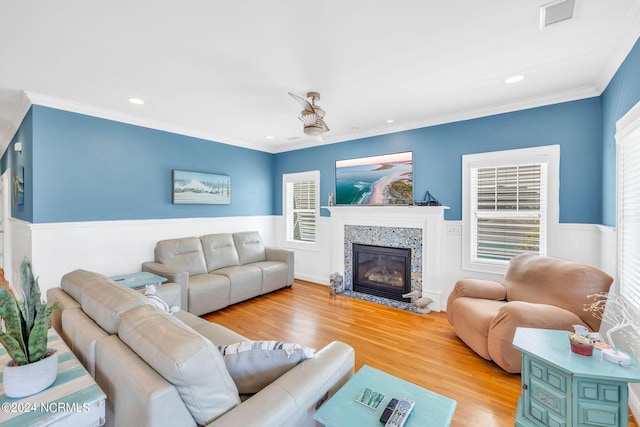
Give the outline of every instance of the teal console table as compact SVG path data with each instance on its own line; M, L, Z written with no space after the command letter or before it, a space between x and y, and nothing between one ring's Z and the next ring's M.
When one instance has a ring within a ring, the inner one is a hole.
M522 394L519 399L515 423L518 427L537 427L541 426L564 427L610 426L623 427L628 426L628 382L640 382L640 367L636 359L632 357L632 367L624 367L608 362L600 357L600 350L594 349L593 356L584 356L571 352L568 337L570 331L548 330L519 327L516 331L512 345L522 352Z

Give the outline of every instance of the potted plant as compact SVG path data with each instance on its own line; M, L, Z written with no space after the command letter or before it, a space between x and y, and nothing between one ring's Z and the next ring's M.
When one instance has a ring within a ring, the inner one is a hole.
M3 369L3 383L5 394L9 397L14 398L27 396L43 390L53 383L57 375L58 357L56 350L47 348L48 338L47 334L48 326L48 320L56 305L47 308L45 303L41 300L41 295L37 279L34 279L30 263L25 259L21 267L21 288L23 295L23 301L18 301L4 287L0 288L0 316L4 324L0 334L0 342L5 348L12 360Z

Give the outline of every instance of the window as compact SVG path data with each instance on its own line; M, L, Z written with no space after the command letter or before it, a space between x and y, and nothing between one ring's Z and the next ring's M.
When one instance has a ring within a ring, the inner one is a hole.
M558 186L557 182L559 153L559 146L548 146L535 148L469 155L463 156L463 223L465 231L463 254L465 269L501 273L512 258L521 253L534 253L546 256L549 249L550 225L557 224Z
M640 105L639 103L617 123L616 141L617 165L617 217L618 255L618 281L620 294L634 306L640 309Z
M295 242L311 244L316 243L316 228L319 209L319 193L318 188L320 175L319 171L307 172L283 175L283 193L284 211L286 223L286 240L289 242Z

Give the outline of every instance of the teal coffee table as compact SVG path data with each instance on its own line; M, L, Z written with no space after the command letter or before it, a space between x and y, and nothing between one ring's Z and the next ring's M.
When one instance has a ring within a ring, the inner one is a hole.
M445 427L450 425L456 406L456 401L413 384L371 367L364 365L345 385L314 414L314 419L326 426L337 427L367 426L378 427L382 426L379 419L388 403L393 398L409 398L415 402L415 407L409 416L404 426L409 427ZM370 408L356 401L366 387L385 396L376 410Z

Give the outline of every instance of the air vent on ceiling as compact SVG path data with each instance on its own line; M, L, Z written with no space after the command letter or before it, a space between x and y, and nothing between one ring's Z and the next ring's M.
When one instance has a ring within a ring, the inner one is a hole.
M553 24L566 20L571 19L573 15L575 0L556 0L540 6L540 29L543 29Z

